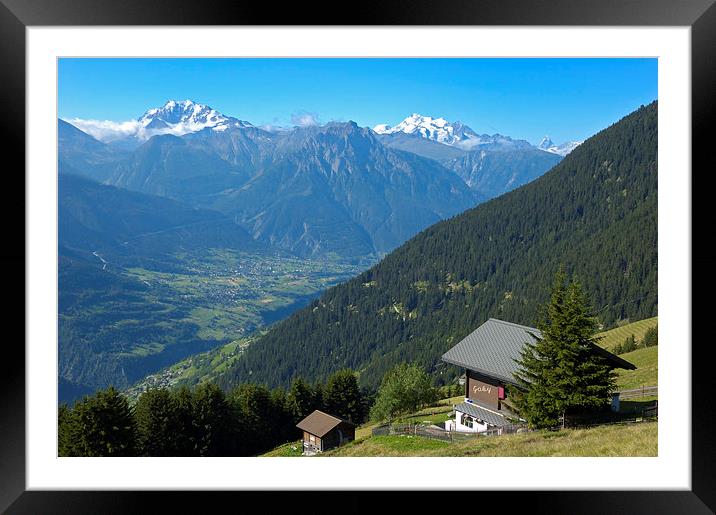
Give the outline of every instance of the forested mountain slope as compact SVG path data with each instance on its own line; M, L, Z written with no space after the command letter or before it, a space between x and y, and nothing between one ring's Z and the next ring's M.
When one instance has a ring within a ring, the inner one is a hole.
M176 251L190 251L199 248L215 248L224 247L239 250L266 250L262 244L253 240L248 233L230 219L215 211L193 208L167 198L139 193L98 183L75 175L64 173L58 176L58 237L60 246L73 249L89 259L95 250L101 255L110 255L115 261L121 257L123 261L142 255L145 260L148 256L157 261Z
M606 329L623 319L643 319L657 314L657 102L641 108L584 142L548 173L533 182L457 216L429 227L358 277L327 291L320 299L283 321L254 343L221 379L225 386L246 381L285 385L296 375L315 381L344 366L359 370L362 384L376 387L387 368L402 360L417 360L447 380L458 371L439 363L439 356L490 316L528 325L535 322L537 306L545 300L559 263L578 275L590 297L599 320Z
M220 213L191 207L170 199L130 191L99 183L65 172L58 177L58 349L59 400L66 402L109 385L122 388L185 357L221 346L285 315L289 311L306 305L316 293L357 273L357 267L335 262L313 262L279 251L251 238L242 228Z

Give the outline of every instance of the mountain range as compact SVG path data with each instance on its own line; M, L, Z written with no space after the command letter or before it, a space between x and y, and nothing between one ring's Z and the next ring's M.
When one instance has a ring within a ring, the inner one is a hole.
M193 207L217 211L232 219L255 239L303 257L332 256L355 259L375 259L386 254L425 227L528 182L558 163L562 156L538 149L525 141L498 135L479 135L464 124L414 115L395 128L369 129L347 122L269 132L245 121L225 115L208 106L187 100L170 102L148 110L127 128L110 133L93 130L102 142L63 120L58 121L60 173L71 173L125 189L170 198ZM84 122L79 125L92 132L92 125Z
M539 149L562 156L569 154L573 150L583 142L581 141L570 141L557 145L551 140L549 136L544 136L543 138L537 146Z
M58 120L59 222L59 347L60 396L63 401L111 384L122 388L182 358L239 341L256 330L299 309L328 287L354 276L423 230L536 179L562 161L562 156L502 135L480 135L462 123L416 116L398 130L360 127L352 121L269 131L193 101L170 101L160 107L149 109L136 120L117 124Z
M297 376L310 381L323 380L334 371L347 367L357 371L363 386L376 388L385 372L399 362L417 361L443 383L449 383L460 371L442 364L438 357L485 320L494 317L533 326L540 305L546 301L556 271L562 264L568 273L574 273L582 283L601 326L607 328L631 319L641 319L657 315L658 300L657 277L657 102L641 108L582 143L549 172L526 185L426 229L359 276L332 289L261 336L218 379L226 388L245 381L285 387Z
M558 163L564 155L535 147L524 140L517 140L498 134L489 135L485 134L480 135L461 122L452 123L442 118L435 119L417 114L413 114L394 127L383 124L372 128L383 145L413 153L438 161L444 167L454 172L474 191L488 199L493 198L533 180Z
M149 109L137 119L123 122L117 122L93 120L86 120L75 118L67 121L93 137L118 149L132 150L154 136L168 134L178 136L208 128L218 131L224 130L230 127L253 127L250 123L225 115L206 105L187 100L182 101L170 100L161 106Z
M450 122L441 117L435 118L414 113L395 126L390 126L386 124L379 124L372 129L378 134L401 134L414 135L432 141L466 150L473 150L477 148L484 150L511 150L531 148L533 146L524 140L517 140L498 134L491 135L485 134L479 135L472 129L460 121Z
M450 122L442 117L435 118L414 113L396 125L380 124L373 127L373 131L381 135L411 135L464 150L505 151L536 149L542 150L559 155L563 157L579 145L582 141L569 141L556 146L549 137L545 136L538 145L534 146L524 140L516 140L500 134L479 134L460 121Z

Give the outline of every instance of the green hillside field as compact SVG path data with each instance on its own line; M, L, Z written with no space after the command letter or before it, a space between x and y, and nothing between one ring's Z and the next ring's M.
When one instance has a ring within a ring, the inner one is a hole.
M656 386L658 382L658 346L644 348L642 347L628 353L621 354L620 357L637 366L637 370L617 370L618 376L617 385L620 390L634 389L643 386ZM623 343L626 338L633 334L639 347L646 331L658 325L658 316L646 319L627 324L599 334L600 338L599 345L610 351L618 344Z
M397 435L360 438L342 447L323 453L320 457L402 457L409 456L454 457L549 457L553 456L612 457L620 456L639 457L657 456L658 425L655 421L638 423L603 426L585 429L569 429L557 431L541 431L492 437L472 437L459 442L452 443L416 436ZM279 447L264 455L268 457L301 457L301 442L292 442Z
M652 317L646 319L626 324L598 334L601 338L599 342L600 346L608 350L613 349L615 345L623 343L626 338L633 334L638 344L642 340L647 330L658 325L658 317Z
M451 443L415 436L379 436L357 441L337 449L327 452L322 456L468 456L515 457L552 456L657 456L657 424L652 422L605 426L586 429L575 429L556 431L542 431L530 433L506 435L495 437L474 437L461 442Z
M617 385L620 390L624 390L638 388L642 386L656 386L658 383L658 346L646 348L641 348L619 356L637 366L637 370L619 370L618 373Z

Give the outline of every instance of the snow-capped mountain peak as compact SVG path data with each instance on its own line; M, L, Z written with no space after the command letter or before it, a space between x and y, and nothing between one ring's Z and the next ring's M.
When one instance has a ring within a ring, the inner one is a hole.
M559 145L554 144L554 143L549 136L544 136L540 142L536 147L540 149L552 153L557 154L563 157L567 155L584 141L568 141L563 143Z
M183 101L169 100L161 107L149 109L137 120L144 129L168 129L170 133L177 135L198 131L208 127L217 130L224 130L229 127L250 127L250 123L226 116L210 107L187 99Z
M555 146L553 142L549 136L545 135L537 146L539 148L545 150L551 147Z
M498 134L479 134L465 124L459 121L451 122L442 117L435 118L414 113L395 126L384 124L377 125L373 128L374 132L380 135L387 135L399 133L418 136L447 145L469 150L479 149L486 150L507 150L531 148L530 144L523 140L514 140L509 137Z
M92 120L73 118L65 120L99 140L108 143L116 143L126 148L133 148L156 135L170 134L178 136L207 129L219 132L235 127L240 128L254 127L250 123L223 114L207 105L188 100L181 101L169 100L161 106L149 109L139 118L126 121L117 122L109 120Z
M392 134L400 132L407 134L416 134L431 140L450 145L454 145L469 138L477 136L470 128L460 122L452 123L441 117L435 118L428 116L424 116L417 113L414 113L395 126L391 126L387 124L382 124L376 125L372 130L378 134Z

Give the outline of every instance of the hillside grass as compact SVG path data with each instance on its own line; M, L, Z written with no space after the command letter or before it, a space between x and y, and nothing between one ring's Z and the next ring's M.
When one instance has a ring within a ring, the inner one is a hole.
M297 441L289 442L284 444L260 456L263 457L301 457L303 448L301 439Z
M467 436L464 440L451 443L412 435L370 436L370 431L365 435L346 445L323 453L318 456L335 457L399 457L410 456L457 457L465 456L510 457L579 456L586 457L641 457L658 455L658 424L653 421L637 423L608 425L582 429L568 429L556 431L544 431L488 437L482 436ZM284 444L261 456L265 457L301 457L303 443L299 440Z
M560 456L609 457L658 456L658 425L655 421L638 423L603 426L585 429L569 429L557 431L542 431L491 437L477 436L458 442L451 443L410 435L377 436L354 441L344 446L318 455L325 457L395 457L412 456L453 457L469 456L474 457L537 457Z
M598 334L601 338L598 343L602 348L611 351L616 345L624 342L626 338L633 334L637 343L640 344L647 330L652 327L658 325L658 316L630 323Z
M423 422L433 424L443 422L448 419L454 405L464 401L464 395L441 399L430 406L422 409L412 414L397 420L398 423L408 423L406 422L419 423ZM372 434L372 429L382 424L370 421L356 428L356 440L367 437Z
M638 348L634 351L619 356L636 366L637 370L629 370L617 369L617 389L622 390L632 389L644 386L654 386L658 384L658 346L643 348ZM597 334L601 338L598 343L603 348L611 352L615 346L624 342L626 338L633 334L638 345L640 345L647 330L658 325L658 317L650 318L626 324L616 328Z
M635 365L637 370L628 370L618 369L617 387L621 390L633 389L642 386L653 386L658 385L658 346L641 348L631 352L620 355L620 357Z

